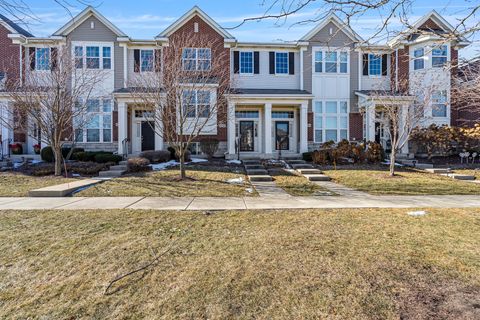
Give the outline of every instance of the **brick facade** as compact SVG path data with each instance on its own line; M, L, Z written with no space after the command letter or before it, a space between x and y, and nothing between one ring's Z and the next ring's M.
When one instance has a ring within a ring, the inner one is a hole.
M0 72L3 72L7 73L7 84L12 84L19 79L19 75L20 71L19 69L20 63L20 46L12 43L12 39L8 38L8 34L11 33L9 30L2 25L0 25Z
M363 117L361 113L350 113L349 118L349 127L350 135L349 139L353 141L359 141L363 140Z

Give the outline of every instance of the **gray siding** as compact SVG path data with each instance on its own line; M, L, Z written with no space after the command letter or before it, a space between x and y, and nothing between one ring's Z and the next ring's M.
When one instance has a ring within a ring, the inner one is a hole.
M231 63L232 85L233 87L242 88L265 89L300 89L300 61L299 52L295 52L295 75L278 75L270 74L269 69L269 51L286 52L291 52L295 50L290 51L285 49L279 50L272 49L266 50L250 49L242 48L243 51L259 51L259 74L248 75L234 74L233 65L233 48L231 51Z
M114 42L114 59L113 64L115 73L114 76L114 89L122 88L124 84L123 75L123 48L121 48L116 40L118 36L95 17L90 17L71 32L67 37L67 41L82 41ZM91 30L91 23L93 20L95 27Z

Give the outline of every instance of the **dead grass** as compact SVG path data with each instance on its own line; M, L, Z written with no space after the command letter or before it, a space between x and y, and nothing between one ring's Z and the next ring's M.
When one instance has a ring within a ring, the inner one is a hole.
M182 181L178 179L179 175L179 170L168 170L138 174L133 174L102 183L76 194L75 196L83 197L120 196L142 196L195 197L210 196L208 197L245 196L257 195L256 192L251 193L245 190L251 187L243 173L237 173L218 171L213 171L209 168L195 167L190 167L187 171L188 179ZM234 184L225 182L230 179L241 178L245 179L243 184Z
M0 197L23 197L28 196L28 191L39 188L75 181L75 179L68 179L61 177L47 176L49 177L40 177L30 176L19 173L0 173Z
M208 216L194 212L124 211L78 211L0 212L1 225L0 230L0 318L32 318L63 319L80 318L221 319L312 319L316 318L349 319L479 319L480 312L480 212L472 209L432 209L427 216L416 218L407 216L405 210L364 210L311 210L236 212L224 212ZM149 271L126 279L115 286L113 295L103 295L106 286L114 277L143 265L172 242L175 246Z
M340 168L337 170L325 170L325 174L332 178L336 182L355 189L373 194L410 195L461 195L480 194L480 185L462 181L455 180L451 178L416 170L410 170L406 169L398 170L396 177L392 178L388 177L388 169L385 167L376 166L354 168L356 167Z
M316 194L328 192L328 190L317 185L311 182L304 177L286 172L281 174L275 174L273 175L276 185L283 189L289 194L293 196L311 196Z

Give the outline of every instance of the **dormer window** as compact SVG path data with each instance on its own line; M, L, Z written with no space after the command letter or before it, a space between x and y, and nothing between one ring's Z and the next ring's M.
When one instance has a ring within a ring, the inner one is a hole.
M440 68L445 66L447 62L447 45L442 45L440 46L432 49L432 67L436 68L434 67Z

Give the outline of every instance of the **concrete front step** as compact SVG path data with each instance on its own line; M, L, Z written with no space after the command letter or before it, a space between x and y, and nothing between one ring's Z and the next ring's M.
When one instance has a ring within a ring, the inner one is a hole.
M124 170L112 170L108 171L100 171L99 173L99 177L118 177L122 175L126 171Z
M297 169L296 171L300 173L301 174L322 174L322 171L314 168L310 168L306 169Z
M116 165L114 166L110 166L110 170L120 171L121 170L125 171L127 170L127 166L125 165Z
M310 181L330 181L331 179L331 178L325 175L321 174L313 174L309 175L303 175Z
M296 170L301 169L314 169L314 167L310 164L291 164L292 168Z
M269 175L248 175L248 179L253 182L262 182L273 181L273 178Z
M119 165L126 165L124 166L128 165L128 161L121 161L120 160Z
M89 186L94 185L101 182L100 180L86 179L87 180L82 180L61 184L33 190L29 191L29 197L62 197L66 196L79 189Z
M446 174L442 174L440 175L445 176L458 180L475 180L475 176L459 174L452 173L448 173Z
M289 160L287 161L290 165L299 164L304 164L308 163L304 160Z
M266 168L262 165L245 165L245 169L248 170L263 169L264 169Z
M433 164L429 164L419 163L421 164L416 164L416 166L414 167L421 169L433 169Z
M430 173L439 174L444 174L451 173L451 169L449 168L428 168L424 170Z
M251 176L252 175L268 175L268 171L265 169L252 169L250 170L246 170L247 174L247 175Z

